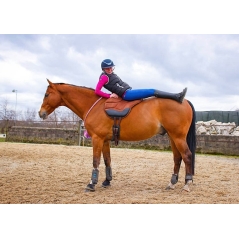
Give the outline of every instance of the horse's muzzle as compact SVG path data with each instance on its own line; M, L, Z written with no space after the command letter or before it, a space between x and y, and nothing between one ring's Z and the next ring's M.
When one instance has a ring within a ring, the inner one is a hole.
M47 119L47 115L48 116L46 111L39 111L38 113L40 118L44 119L42 120Z

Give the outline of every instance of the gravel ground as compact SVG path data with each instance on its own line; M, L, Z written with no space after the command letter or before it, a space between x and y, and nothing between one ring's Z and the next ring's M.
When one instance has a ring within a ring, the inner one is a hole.
M85 192L85 188L90 180L92 169L92 147L56 145L14 143L2 142L0 145L0 203L3 204L239 204L239 157L232 157L197 154L194 181L190 192L181 191L184 184L184 163L182 163L178 182L174 190L164 190L171 178L173 167L172 153L156 151L115 148L111 148L113 178L112 182L112 186L106 189L101 187L101 183L105 180L105 170L103 159L101 159L99 181L94 192Z

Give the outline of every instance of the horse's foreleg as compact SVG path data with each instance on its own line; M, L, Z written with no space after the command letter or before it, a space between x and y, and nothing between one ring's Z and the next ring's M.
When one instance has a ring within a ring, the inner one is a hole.
M95 136L92 137L93 153L93 167L91 179L89 184L87 185L86 190L89 191L95 191L95 186L98 182L99 172L99 168L98 170L100 163L101 153L103 145L103 140Z
M179 172L181 164L182 158L180 153L176 147L173 141L171 139L171 147L173 152L174 166L173 172L170 182L166 188L166 190L173 189L175 188L175 184L178 182Z
M105 141L107 142L104 142L102 153L103 153L104 162L106 167L105 168L106 178L104 182L102 184L103 188L104 186L105 188L110 186L110 182L112 179L112 173L111 164L110 149L110 145L109 141Z

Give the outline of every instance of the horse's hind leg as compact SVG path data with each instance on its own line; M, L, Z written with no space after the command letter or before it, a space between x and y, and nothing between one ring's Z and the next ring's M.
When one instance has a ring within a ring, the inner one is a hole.
M104 162L106 167L105 168L106 178L104 182L102 183L102 187L106 187L105 188L110 186L110 182L112 179L112 173L111 164L110 149L110 145L109 141L105 141L107 142L104 142L102 153L103 153Z
M171 147L173 152L174 166L173 172L170 182L166 188L166 190L173 189L175 188L175 184L178 182L179 172L182 160L181 154L180 153L176 147L173 141L171 139Z
M193 176L192 161L192 154L190 150L186 141L182 139L176 139L178 140L174 142L177 148L180 153L185 164L185 184L183 188L183 190L187 191L191 191L189 189L189 185L192 184L193 180Z

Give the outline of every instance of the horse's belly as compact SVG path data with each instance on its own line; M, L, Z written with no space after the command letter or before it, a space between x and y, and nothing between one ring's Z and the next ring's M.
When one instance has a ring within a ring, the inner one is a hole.
M164 133L164 129L160 123L158 122L150 123L152 124L146 123L141 123L137 121L130 125L128 124L126 125L122 124L120 128L120 140L131 141L138 141L147 139L152 137L157 134L162 134Z

